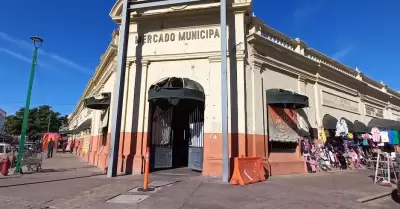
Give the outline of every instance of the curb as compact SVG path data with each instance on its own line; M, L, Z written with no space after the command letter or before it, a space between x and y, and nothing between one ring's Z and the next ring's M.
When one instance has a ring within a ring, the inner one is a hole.
M392 191L388 192L390 191L386 192L385 192L374 195L369 196L362 198L357 199L356 201L360 203L364 203L367 202L381 198L388 196L390 196L392 193Z
M90 174L88 175L75 176L73 177L61 178L48 180L44 180L34 181L30 182L20 183L5 185L1 185L0 188L14 187L19 186L29 185L33 184L37 184L53 182L68 180L78 179L82 178L86 178L91 177L105 175L103 174Z

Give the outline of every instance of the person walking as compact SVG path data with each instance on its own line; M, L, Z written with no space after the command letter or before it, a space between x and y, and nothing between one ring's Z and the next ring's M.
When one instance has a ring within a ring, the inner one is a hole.
M48 158L52 158L53 156L53 151L55 143L54 142L52 138L51 138L48 145Z
M75 140L72 140L70 146L70 152L72 155L73 151L73 150L75 146Z
M74 154L78 155L79 154L78 151L80 147L80 142L79 140L75 151L76 153Z
M64 141L62 145L62 153L65 153L67 146L68 142L66 141Z

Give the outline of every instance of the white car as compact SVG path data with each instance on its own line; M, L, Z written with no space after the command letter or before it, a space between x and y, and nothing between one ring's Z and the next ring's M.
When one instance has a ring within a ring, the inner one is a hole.
M0 161L4 159L8 158L13 165L16 158L16 155L14 154L17 154L12 151L12 146L10 144L6 143L0 143ZM0 162L1 165L3 163L1 162Z

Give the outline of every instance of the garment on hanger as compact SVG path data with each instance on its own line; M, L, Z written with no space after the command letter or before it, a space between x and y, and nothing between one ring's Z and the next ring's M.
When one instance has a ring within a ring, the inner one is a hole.
M321 131L322 141L325 143L327 140L326 133L324 128L323 127Z
M400 144L399 133L397 130L393 130L393 144L396 145Z
M380 136L380 132L378 128L375 127L371 129L371 131L372 137L374 142L379 142L381 141Z
M341 119L341 120L337 122L336 127L336 131L335 135L338 137L344 135L342 136L347 136L348 132L348 129L346 121L343 119Z
M368 140L367 139L363 139L363 144L364 146L368 146L369 144Z
M352 133L348 133L347 136L349 139L353 139L354 137Z
M389 142L388 143L392 145L393 145L394 134L392 130L389 130L388 133Z
M367 139L367 140L372 139L372 135L371 135L367 133L366 134L362 134L362 138Z
M386 143L384 142L388 143L389 142L389 138L388 133L387 131L380 131L381 142Z

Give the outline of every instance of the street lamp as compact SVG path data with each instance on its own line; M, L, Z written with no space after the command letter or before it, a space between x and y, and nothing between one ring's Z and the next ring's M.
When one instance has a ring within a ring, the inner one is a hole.
M22 126L21 135L19 143L19 147L18 152L16 169L15 169L14 173L21 173L22 175L22 155L24 151L24 145L26 133L28 119L29 111L33 82L34 78L35 68L37 64L37 52L38 50L41 46L44 40L41 38L37 36L32 36L31 39L33 42L34 49L31 69L29 82L27 95L26 99L26 103L24 111L23 123Z

